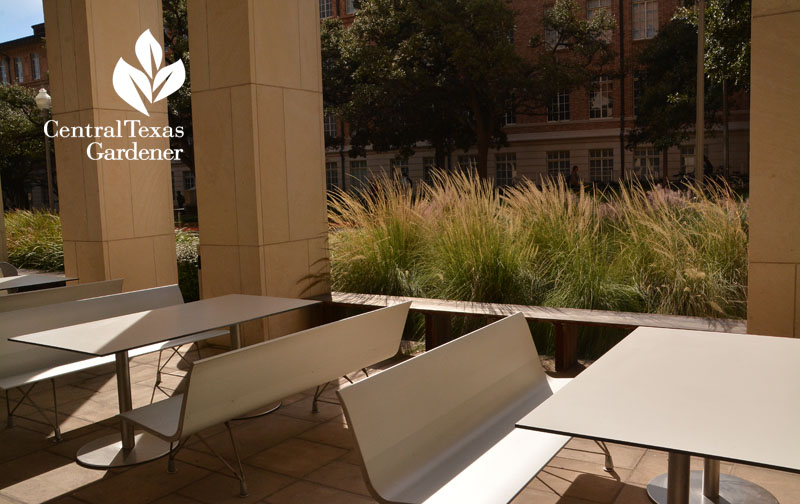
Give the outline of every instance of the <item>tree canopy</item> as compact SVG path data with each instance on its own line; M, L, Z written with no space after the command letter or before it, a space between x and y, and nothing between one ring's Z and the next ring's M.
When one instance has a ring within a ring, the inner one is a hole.
M697 15L691 9L681 8L676 14L645 47L637 58L642 86L635 127L628 136L629 146L650 142L659 150L683 143L693 135L696 115ZM705 122L707 128L720 123L719 113L723 104L722 83L728 81L727 93L749 89L750 73L750 0L708 0L706 12L705 53L704 62L706 75L705 110Z
M42 169L45 165L45 145L43 131L44 122L35 101L36 91L19 85L0 86L0 178L2 182L3 195L10 207L27 207L27 190L31 185L46 183Z
M348 123L351 129L351 156L363 155L368 145L377 151L399 150L401 156L412 155L417 144L425 141L435 148L438 167L443 167L443 159L455 150L477 146L479 174L486 176L488 149L505 145L504 118L508 112L540 113L557 92L588 85L592 77L612 55L604 33L614 27L614 19L605 11L588 22L574 0L558 0L544 18L544 25L558 35L558 42L547 44L539 37L517 43L514 38L516 14L505 0L362 0L353 25L346 30L338 20L323 23L323 84L327 109Z

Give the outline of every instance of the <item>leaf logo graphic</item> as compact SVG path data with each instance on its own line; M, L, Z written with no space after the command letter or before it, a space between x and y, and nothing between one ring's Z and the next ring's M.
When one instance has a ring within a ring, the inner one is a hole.
M185 80L185 70L181 59L170 65L162 67L163 51L160 45L152 35L148 28L140 35L135 44L135 53L143 71L131 66L122 57L118 60L113 73L112 84L118 96L135 109L149 117L149 113L143 101L142 96L152 103L158 102L178 90L183 84Z

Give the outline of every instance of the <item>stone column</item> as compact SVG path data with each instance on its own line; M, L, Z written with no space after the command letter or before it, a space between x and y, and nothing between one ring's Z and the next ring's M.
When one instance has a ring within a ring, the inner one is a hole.
M193 120L203 298L233 293L290 297L307 297L329 291L324 275L327 270L327 249L321 71L318 2L314 0L188 0L190 38ZM309 323L308 313L290 313L251 325L243 331L246 344L302 329Z
M784 0L762 0L753 3L752 14L750 141L750 232L748 298L748 333L795 337L800 337L800 142L800 45L786 41L796 41L800 28L800 3Z
M123 277L125 291L176 283L177 273L172 210L170 161L114 161L89 159L86 151L90 142L101 141L104 148L130 148L135 140L140 148L168 149L168 140L131 138L125 133L123 138L55 138L55 147L66 274L87 282ZM166 99L149 106L149 117L131 107L116 94L111 81L115 67L120 57L133 66L139 65L134 48L138 37L148 28L163 48L162 12L160 0L44 0L44 8L53 118L61 126L114 126L117 120L141 120L144 126L167 126Z

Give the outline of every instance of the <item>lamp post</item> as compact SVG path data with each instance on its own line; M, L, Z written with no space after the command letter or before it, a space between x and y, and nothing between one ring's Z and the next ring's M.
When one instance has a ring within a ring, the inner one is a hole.
M699 187L703 188L704 182L704 30L705 0L698 0L697 4L698 26L697 59L696 90L696 135L695 158L695 180Z
M54 208L54 198L52 178L50 147L50 140L49 136L45 134L46 158L47 187L48 189L48 206L51 212ZM36 104L40 111L45 122L47 121L49 111L51 104L51 98L46 89L42 87L35 98Z

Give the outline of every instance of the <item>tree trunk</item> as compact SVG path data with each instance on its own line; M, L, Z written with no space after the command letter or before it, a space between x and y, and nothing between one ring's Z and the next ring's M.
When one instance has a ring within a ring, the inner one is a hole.
M473 94L472 99L472 107L474 116L476 131L477 161L477 172L479 177L484 178L488 178L488 159L489 137L489 126L487 125L488 119L484 115L477 101L477 97Z
M729 112L728 93L727 80L723 80L723 85L723 162L723 173L727 181L730 175L729 158Z

